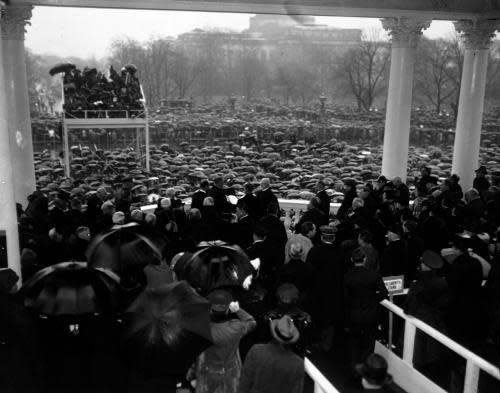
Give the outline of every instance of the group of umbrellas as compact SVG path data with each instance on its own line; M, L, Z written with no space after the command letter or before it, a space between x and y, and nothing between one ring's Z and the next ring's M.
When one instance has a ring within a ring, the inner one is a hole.
M34 310L45 318L55 318L70 324L77 324L81 319L101 315L110 316L123 321L123 337L137 366L149 368L154 364L159 365L169 360L180 369L188 367L197 355L211 344L210 321L210 303L202 296L217 288L241 287L245 278L252 274L253 268L245 252L238 247L219 242L201 243L194 254L185 254L174 268L180 281L168 282L157 287L153 287L127 288L123 286L123 279L126 275L139 274L148 263L161 263L162 249L166 243L146 235L138 224L115 226L111 231L96 237L87 249L88 262L65 262L50 266L40 271L24 283L20 291L26 307Z

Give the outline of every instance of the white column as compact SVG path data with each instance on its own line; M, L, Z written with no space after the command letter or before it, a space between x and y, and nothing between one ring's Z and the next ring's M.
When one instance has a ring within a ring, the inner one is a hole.
M8 267L12 268L21 277L20 255L18 231L15 201L14 196L13 169L11 158L7 116L8 112L6 98L7 85L4 76L3 59L7 54L2 50L3 40L0 40L0 212L0 236L6 236L7 256ZM4 23L0 5L0 24Z
M462 188L466 191L472 187L475 170L478 166L484 98L489 49L491 39L494 35L496 28L500 26L499 20L485 20L473 21L467 20L455 22L455 28L462 36L465 49L461 83L452 167L452 172L460 175Z
M408 148L409 143L410 121L412 98L413 75L416 46L423 29L429 27L431 21L419 19L402 17L398 18L388 18L382 19L382 25L388 32L392 40L390 75L388 93L383 149L382 174L390 179L397 176L405 181L407 174Z
M3 11L1 26L2 30L3 52L2 59L6 84L7 105L11 156L16 175L14 179L14 193L16 202L20 203L25 207L27 203L27 198L36 188L33 158L33 148L29 102L24 43L25 27L31 17L32 6L6 6Z

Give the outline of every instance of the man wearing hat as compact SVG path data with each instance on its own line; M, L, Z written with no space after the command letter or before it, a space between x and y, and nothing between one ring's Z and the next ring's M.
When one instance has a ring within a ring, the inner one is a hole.
M316 184L315 189L316 187L316 193L315 197L319 200L319 209L323 212L324 216L328 218L330 214L330 197L326 191L326 186L323 180L319 180Z
M403 238L403 234L401 226L399 224L395 224L387 230L386 239L386 246L382 255L381 262L381 274L384 276L399 275L403 275L407 273L408 259L408 249L406 241Z
M273 339L268 344L256 344L250 350L247 356L242 370L240 384L238 393L274 393L278 392L299 393L303 392L304 374L304 368L303 359L298 356L292 351L291 346L299 340L300 334L298 330L290 316L285 315L279 319L270 321L270 331Z
M238 302L234 302L231 293L222 289L217 289L208 294L208 299L211 304L211 332L214 344L200 355L196 362L195 380L196 378L196 393L210 393L214 392L237 393L242 365L239 350L240 341L243 337L256 328L257 324L254 318L240 307Z
M356 188L357 184L356 180L352 178L348 178L343 180L344 186L344 197L340 206L337 212L337 217L341 218L345 218L348 214L349 210L352 206L352 202L357 196Z
M210 190L210 185L208 179L204 179L200 182L199 189L195 192L193 194L191 200L191 208L195 208L200 210L201 212L203 205L203 200L208 196L209 188Z
M365 392L382 393L388 393L393 391L388 386L392 381L392 377L387 373L388 366L387 361L381 356L372 352L371 354L367 356L364 362L356 365L355 369L358 374L362 378L361 383Z
M266 212L269 205L272 204L278 204L279 205L278 200L271 189L271 184L269 178L262 178L260 184L260 191L257 192L256 196L260 204L260 207L262 211Z
M336 240L336 227L324 225L319 228L320 236L320 243L312 247L307 257L306 264L309 264L317 270L319 278L319 287L317 291L318 299L316 306L313 313L315 320L322 331L322 349L326 352L330 351L334 332L341 326L343 309L343 288L344 268L347 264L347 256Z
M415 281L411 283L404 307L405 313L416 318L445 333L445 313L448 302L449 296L448 286L446 280L438 275L437 271L442 268L444 263L442 257L434 251L429 250L425 250L420 258L419 272ZM427 370L431 371L442 359L443 354L440 350L440 345L426 335L419 332L417 332L413 362L420 370L422 366Z
M224 180L222 176L216 176L213 182L213 185L210 190L209 194L213 199L215 208L219 214L226 213L231 211L231 207L226 197L226 193L224 187Z
M484 194L488 191L488 190L490 186L490 182L486 179L487 171L486 166L482 165L475 171L476 175L476 176L473 181L473 188L477 190L482 198Z

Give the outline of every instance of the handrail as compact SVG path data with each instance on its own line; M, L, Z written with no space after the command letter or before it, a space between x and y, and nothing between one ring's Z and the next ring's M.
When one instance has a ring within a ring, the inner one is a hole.
M304 365L306 373L309 375L314 382L314 393L340 393L326 378L307 357L304 360Z
M399 307L387 300L383 300L380 304L390 311L402 318L408 323L421 330L448 348L474 364L481 369L495 378L500 379L500 369L451 339L439 331L418 319L408 315Z

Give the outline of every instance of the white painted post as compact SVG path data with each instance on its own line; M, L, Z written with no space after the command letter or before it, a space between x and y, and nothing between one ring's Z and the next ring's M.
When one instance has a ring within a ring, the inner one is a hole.
M466 364L466 371L464 385L464 393L477 393L478 389L479 377L480 369L474 362L469 359Z
M405 323L404 341L403 354L403 360L410 364L413 364L414 344L415 344L416 328L409 320L406 320Z

